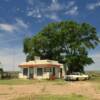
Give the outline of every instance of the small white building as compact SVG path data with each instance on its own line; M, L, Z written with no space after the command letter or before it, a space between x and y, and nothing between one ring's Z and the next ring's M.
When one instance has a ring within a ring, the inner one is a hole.
M35 59L37 60L25 62L19 65L19 66L21 69L21 73L19 74L19 78L27 78L32 79L30 78L35 79L53 79L60 78L64 77L64 71L63 64L58 63L58 61L50 60L45 60Z

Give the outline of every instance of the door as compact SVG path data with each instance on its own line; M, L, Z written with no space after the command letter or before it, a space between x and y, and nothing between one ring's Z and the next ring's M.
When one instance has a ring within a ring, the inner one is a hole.
M43 68L37 68L37 79L42 79L43 77Z
M57 77L54 76L56 75L55 68L56 67L52 67L51 70L51 72L50 79L53 80Z
M53 76L55 76L55 68L54 66L52 72L53 70Z
M34 78L34 68L29 68L29 78L32 79Z
M60 78L62 78L62 68L60 68Z

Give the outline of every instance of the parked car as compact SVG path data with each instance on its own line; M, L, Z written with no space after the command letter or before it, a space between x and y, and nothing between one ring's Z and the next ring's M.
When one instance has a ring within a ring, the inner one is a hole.
M88 80L89 78L89 76L85 74L78 72L74 72L74 73L69 74L71 75L65 75L64 79L67 80L72 80L73 82L73 80L77 81L82 80Z

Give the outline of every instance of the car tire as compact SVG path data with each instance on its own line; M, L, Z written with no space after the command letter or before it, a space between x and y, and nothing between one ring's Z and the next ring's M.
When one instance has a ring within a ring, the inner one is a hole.
M76 81L79 81L79 78L76 78Z

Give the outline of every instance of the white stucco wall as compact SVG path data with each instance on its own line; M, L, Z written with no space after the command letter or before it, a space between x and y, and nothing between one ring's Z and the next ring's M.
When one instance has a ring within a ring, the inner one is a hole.
M61 78L59 77L60 71L60 70L57 66L55 69L55 77L57 78Z
M20 72L18 77L23 79L27 79L28 77L28 75L23 75L23 68L20 68L21 71Z
M38 76L37 74L37 67L34 67L33 70L34 75L33 76L34 79L49 79L50 77L51 74L52 76L52 71L50 72L51 71L47 72L49 71L44 71L44 67L42 70L43 70L43 75L42 76ZM23 75L23 68L21 68L21 73L19 73L19 78L24 78L25 79L29 78L29 67L28 70L28 74L27 75ZM56 78L60 78L60 68L56 67L55 68L55 76ZM64 70L62 65L61 69L62 67L62 76L64 76ZM38 68L42 68L43 67L38 67Z
M43 73L43 75L41 76L37 76L37 68L34 68L34 79L49 79L50 72L44 72L44 68L42 69ZM40 68L42 67L37 67Z
M25 75L22 74L24 73L19 73L19 78L26 79L29 77Z

